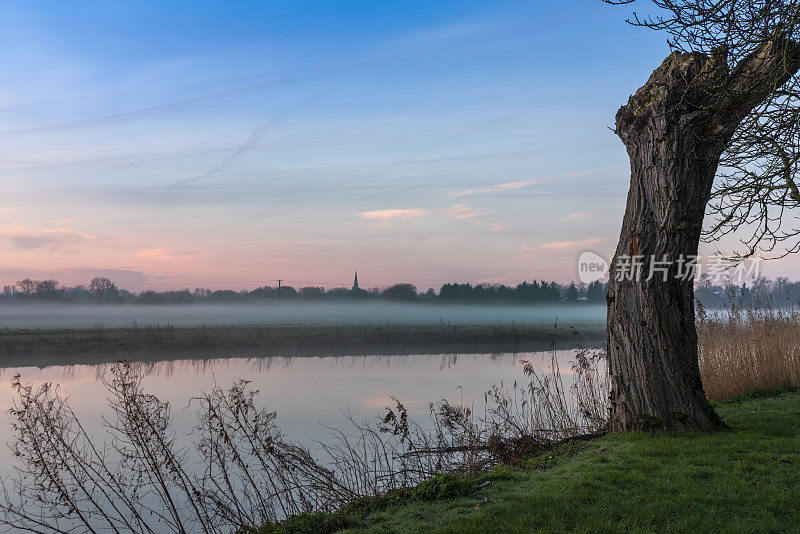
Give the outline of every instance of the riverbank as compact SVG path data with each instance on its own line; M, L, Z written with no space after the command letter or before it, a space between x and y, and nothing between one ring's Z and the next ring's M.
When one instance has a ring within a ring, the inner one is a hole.
M796 389L750 395L715 405L732 430L710 434L652 434L636 433L606 436L590 442L571 442L511 467L502 467L472 480L454 476L439 476L409 491L355 502L336 513L293 517L283 523L252 530L258 534L308 532L432 532L443 533L495 532L634 531L755 532L795 531L800 521L800 495L795 488L800 474L800 394Z
M234 326L208 326L136 325L108 328L20 329L0 329L0 366L40 365L43 357L58 357L59 363L87 363L98 357L107 360L110 355L129 355L220 351L228 355L238 351L253 351L263 356L276 355L386 353L405 354L440 352L513 352L539 349L553 341L563 346L580 343L593 344L602 343L605 337L605 324L591 323L555 327L533 326L513 323L485 325L425 324L388 324L382 325L296 325L250 324Z

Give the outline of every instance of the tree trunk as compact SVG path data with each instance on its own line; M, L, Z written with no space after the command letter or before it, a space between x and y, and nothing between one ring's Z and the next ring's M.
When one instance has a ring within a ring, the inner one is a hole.
M779 35L761 43L729 70L724 48L712 54L673 52L616 114L616 131L625 145L631 161L631 183L619 242L611 268L608 301L607 349L611 388L611 429L615 431L652 428L711 430L725 426L705 397L699 373L692 276L679 277L680 261L697 255L703 218L721 155L737 127L752 110L800 70L800 45ZM639 257L643 261L638 277L633 267ZM654 260L667 267L665 275L657 269Z
M707 134L706 114L694 100L697 81L707 59L703 55L673 53L653 74L647 83L617 113L617 132L627 149L631 164L631 180L619 243L612 263L608 296L607 340L609 373L611 378L612 431L655 428L710 430L725 426L706 399L699 372L692 277L679 277L677 261L697 255L703 218L725 139ZM657 268L668 264L666 274ZM638 273L635 266L642 261Z
M755 106L764 101L800 69L800 44L778 38L764 41L729 71L723 50L710 57L701 53L672 53L616 114L616 131L625 145L631 161L631 183L619 242L611 267L608 301L607 337L608 367L611 379L611 429L615 431L656 428L695 430L714 430L725 426L705 397L699 373L692 276L680 276L681 262L697 255L704 214L721 154L739 125ZM635 273L636 258L641 258L641 272ZM653 267L666 267L666 273Z

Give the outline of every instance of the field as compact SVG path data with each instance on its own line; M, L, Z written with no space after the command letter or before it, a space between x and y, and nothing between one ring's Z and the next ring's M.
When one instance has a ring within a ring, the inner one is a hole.
M50 363L89 363L96 358L107 360L110 355L120 355L133 360L141 354L178 353L191 351L222 352L228 355L235 352L252 351L259 355L391 353L446 352L504 352L543 349L552 341L567 343L585 342L592 343L602 342L605 335L604 323L579 324L580 332L571 327L549 328L511 323L487 325L459 325L441 323L437 324L385 324L381 326L369 325L279 325L253 324L237 326L176 326L136 325L120 327L49 329L0 329L0 358L4 366L38 365L46 361Z

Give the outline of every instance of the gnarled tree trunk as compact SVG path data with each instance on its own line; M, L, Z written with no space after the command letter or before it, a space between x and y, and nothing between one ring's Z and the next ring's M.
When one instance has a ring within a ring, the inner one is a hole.
M616 130L626 147L631 163L631 182L619 243L612 263L608 296L608 363L612 384L612 431L654 428L711 430L725 426L706 399L699 372L692 277L679 277L680 261L697 255L704 214L721 154L734 131L750 110L769 93L766 84L759 77L761 72L773 72L779 62L770 42L765 44L729 73L722 59L715 60L701 53L672 53L616 115ZM786 68L786 78L797 69L797 59ZM637 257L642 259L641 271L636 275ZM668 265L666 275L659 269Z

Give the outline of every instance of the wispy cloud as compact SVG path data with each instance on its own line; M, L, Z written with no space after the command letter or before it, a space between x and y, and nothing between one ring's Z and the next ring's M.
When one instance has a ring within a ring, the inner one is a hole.
M105 241L107 240L97 235L64 228L59 228L57 229L52 229L42 230L43 233L59 235L65 236L69 236L80 239L94 241Z
M99 236L65 228L34 230L17 227L0 230L0 235L5 236L13 249L24 252L42 248L53 249L59 248L63 245L71 243L90 242L110 242L110 240Z
M455 191L448 193L448 197L453 198L470 195L503 191L523 188L546 183L567 179L618 170L625 168L624 166L615 166L611 167L592 169L565 174L535 179L508 182L497 184Z
M425 44L447 42L462 40L467 39L496 28L498 23L493 22L467 23L456 24L429 29L415 33L407 37L407 41L412 44Z
M18 251L23 252L44 248L54 249L60 247L62 243L62 240L54 236L16 234L8 235L6 236L12 248Z
M572 213L561 218L562 221L575 220L582 220L580 219L586 220L590 219L596 213L591 211L589 212Z
M200 251L190 250L177 250L166 248L153 248L151 249L144 249L137 252L136 255L142 258L151 260L174 261L184 261L191 260L203 255L204 253Z
M463 219L479 217L491 214L492 210L484 210L467 207L465 204L457 204L446 211L447 215L460 219Z
M396 219L405 220L422 217L430 215L431 211L424 209L385 209L387 210L366 211L359 214L359 217L370 220L383 221L387 221Z
M593 238L575 241L565 241L545 243L534 247L530 247L524 245L520 247L519 251L525 253L529 252L548 251L571 251L600 244L609 241L609 238L605 237L606 238Z
M492 223L490 226L490 230L496 232L503 231L507 229L507 226L502 223Z

